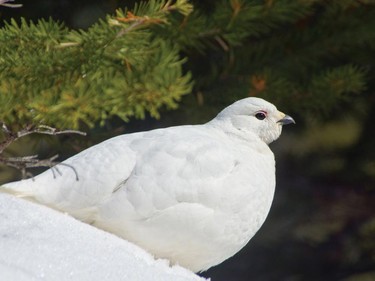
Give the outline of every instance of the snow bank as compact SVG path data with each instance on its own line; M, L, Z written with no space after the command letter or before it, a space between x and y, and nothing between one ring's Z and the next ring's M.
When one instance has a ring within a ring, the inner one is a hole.
M149 254L142 249L122 239L76 220L69 216L40 205L34 204L7 194L0 193L0 279L5 280L77 280L81 281L110 280L144 281L151 280L159 280L163 281L170 280L177 281L206 280L179 266L169 267L166 260L156 260Z

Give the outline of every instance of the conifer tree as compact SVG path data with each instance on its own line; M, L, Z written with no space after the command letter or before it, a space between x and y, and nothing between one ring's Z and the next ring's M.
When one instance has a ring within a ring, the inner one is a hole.
M0 30L0 95L0 119L9 124L41 123L64 128L79 128L82 123L92 126L113 116L117 116L125 120L130 116L142 118L147 110L153 117L158 117L158 109L162 106L175 109L180 98L191 91L191 81L189 73L183 73L182 66L185 60L179 56L179 49L173 44L155 36L150 29L152 25L167 25L171 13L179 13L187 17L191 10L191 5L184 0L174 1L155 1L139 3L132 11L118 9L114 16L109 16L104 20L100 20L86 31L68 29L64 24L51 20L40 20L35 23L22 19L19 23L13 19Z
M6 21L0 33L0 119L9 124L42 123L63 128L78 129L83 123L92 126L114 116L127 120L131 115L142 119L147 111L154 117L158 117L161 107L176 108L181 97L191 92L194 82L194 93L198 93L205 100L226 103L250 95L260 96L300 112L308 112L319 115L331 112L342 102L365 91L374 74L363 51L373 45L375 34L374 2L350 0L344 1L292 1L288 0L262 1L220 0L208 6L200 1L193 5L185 0L173 1L152 0L136 4L133 9L120 9L85 30L74 30L52 19L33 22L24 19Z

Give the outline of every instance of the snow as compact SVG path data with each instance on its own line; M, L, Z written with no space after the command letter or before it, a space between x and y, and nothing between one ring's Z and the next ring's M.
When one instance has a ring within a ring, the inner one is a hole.
M176 281L207 280L196 275L192 272L179 266L170 267L167 260L155 260L150 254L133 244L118 237L76 220L69 216L44 206L33 203L4 193L0 193L0 280L16 280L21 281L28 280L76 280L83 281L88 280L92 281L99 280L161 280L166 281L171 280Z

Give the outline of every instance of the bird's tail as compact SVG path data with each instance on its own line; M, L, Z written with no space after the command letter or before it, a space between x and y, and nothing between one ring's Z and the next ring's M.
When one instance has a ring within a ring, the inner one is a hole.
M33 179L24 180L7 183L0 186L0 192L11 194L15 196L35 203L44 205L56 210L68 213L72 216L80 220L92 224L97 211L97 207L93 206L86 206L75 205L75 202L64 201L62 198L61 201L57 200L53 195L50 195L54 193L43 192L46 185Z
M0 186L0 192L7 193L20 197L27 199L32 199L33 195L32 180L20 180L22 181L17 181L4 184Z

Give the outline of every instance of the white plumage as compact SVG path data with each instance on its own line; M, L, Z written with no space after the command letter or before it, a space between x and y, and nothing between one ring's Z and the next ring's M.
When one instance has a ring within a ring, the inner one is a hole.
M64 165L58 165L61 175L48 170L32 179L5 184L3 190L25 197L67 213L81 220L113 233L142 247L157 257L168 259L195 272L202 271L220 263L240 250L252 237L263 223L269 211L273 197L275 185L275 167L274 156L267 144L278 138L283 124L294 122L292 118L278 111L275 106L259 98L247 98L237 102L226 108L213 120L203 125L181 126L124 135L113 138L87 149L63 162L73 167L78 175L78 181L73 169Z

